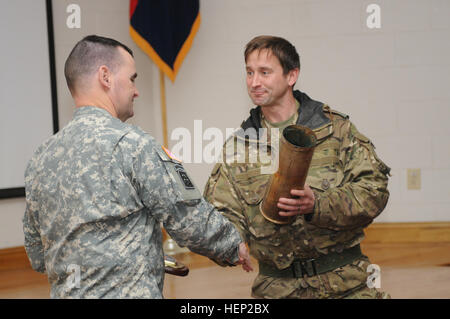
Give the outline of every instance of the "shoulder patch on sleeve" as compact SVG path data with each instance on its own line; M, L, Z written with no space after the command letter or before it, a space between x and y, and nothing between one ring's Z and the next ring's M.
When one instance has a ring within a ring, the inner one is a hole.
M165 151L163 147L155 147L156 151L162 161L174 184L174 186L178 191L182 201L196 200L201 198L201 194L184 168L181 162L173 158Z
M180 178L186 190L187 189L195 189L195 187L189 177L187 173L182 165L177 164L175 165L174 166L175 170Z
M162 146L160 147L156 146L154 148L161 159L161 160L165 162L169 161L173 161L165 151L164 151Z
M170 150L163 146L161 146L161 147L165 153L166 153L169 158L176 161L181 163L182 161L175 156Z

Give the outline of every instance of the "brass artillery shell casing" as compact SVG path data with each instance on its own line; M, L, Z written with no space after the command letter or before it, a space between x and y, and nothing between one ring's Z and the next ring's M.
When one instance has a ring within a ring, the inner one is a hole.
M288 217L279 215L280 208L278 208L277 204L280 197L293 198L290 193L291 189L296 189L300 190L304 189L305 182L316 144L316 137L314 132L309 128L299 125L290 125L284 129L281 138L279 152L279 164L278 171L272 176L264 198L260 205L260 213L268 220L277 224L287 224L293 222L295 216Z

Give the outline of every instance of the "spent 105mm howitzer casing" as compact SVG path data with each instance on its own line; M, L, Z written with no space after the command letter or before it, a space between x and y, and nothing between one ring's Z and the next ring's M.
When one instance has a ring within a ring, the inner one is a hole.
M277 224L290 224L296 216L283 216L279 215L280 208L278 208L277 203L280 197L290 198L294 197L290 193L291 189L303 190L305 182L313 155L317 140L314 132L310 129L304 126L298 125L290 125L284 129L281 138L279 152L279 164L278 171L272 175L270 182L263 200L260 205L260 210L263 216L268 220Z

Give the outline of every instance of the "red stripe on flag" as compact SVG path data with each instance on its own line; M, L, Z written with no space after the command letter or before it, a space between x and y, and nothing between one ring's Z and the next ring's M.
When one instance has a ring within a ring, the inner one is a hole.
M138 4L139 0L130 0L130 13L129 18L131 19L133 15Z

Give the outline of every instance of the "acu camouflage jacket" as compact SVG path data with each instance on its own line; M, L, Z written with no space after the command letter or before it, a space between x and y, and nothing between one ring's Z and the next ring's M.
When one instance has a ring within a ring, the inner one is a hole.
M235 264L238 260L238 246L242 239L233 225L202 198L200 193L192 183L180 163L172 159L151 136L135 126L123 122L113 117L105 110L95 107L87 106L76 109L73 120L64 128L40 146L29 163L25 175L26 197L27 205L23 220L25 247L33 269L47 274L51 285L51 298L162 298L164 275L161 223L176 242L223 265Z

